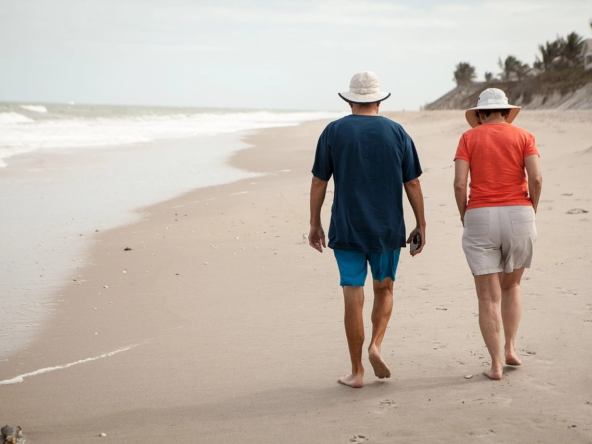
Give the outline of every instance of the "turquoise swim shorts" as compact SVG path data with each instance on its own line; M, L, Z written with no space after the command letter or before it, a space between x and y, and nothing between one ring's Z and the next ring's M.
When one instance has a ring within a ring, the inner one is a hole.
M367 275L367 264L369 261L373 279L380 282L389 276L394 281L399 260L401 248L385 253L365 253L360 251L340 250L334 250L335 257L337 262L340 274L340 286L364 286Z

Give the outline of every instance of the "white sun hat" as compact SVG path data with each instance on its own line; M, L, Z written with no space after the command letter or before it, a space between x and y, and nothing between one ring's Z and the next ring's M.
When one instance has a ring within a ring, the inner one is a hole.
M468 123L474 128L480 124L479 119L475 111L479 110L496 109L510 109L510 113L506 120L509 124L513 121L520 111L521 107L508 104L508 99L505 93L501 89L493 88L489 88L480 93L477 106L466 111L465 116Z
M388 98L392 94L384 92L381 92L378 78L374 72L368 71L355 74L350 81L350 92L338 93L341 98L348 102L361 104L366 103L374 103L382 101Z

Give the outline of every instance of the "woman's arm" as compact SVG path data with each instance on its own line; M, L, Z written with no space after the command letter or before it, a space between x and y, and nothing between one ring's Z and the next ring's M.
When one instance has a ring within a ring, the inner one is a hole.
M539 156L535 154L525 157L525 166L527 173L528 177L528 181L529 197L533 205L535 214L537 210L541 192L542 188L542 174L540 168Z
M470 165L467 161L460 159L455 159L455 168L454 191L457 204L460 215L460 219L464 227L464 219L467 203L467 184Z

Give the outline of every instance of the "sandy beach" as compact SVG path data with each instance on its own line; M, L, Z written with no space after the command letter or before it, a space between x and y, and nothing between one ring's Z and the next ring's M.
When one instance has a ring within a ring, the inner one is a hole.
M16 380L14 384L0 385L0 424L21 425L29 443L87 443L102 439L124 443L350 443L501 443L592 443L592 252L592 111L522 111L515 123L536 135L545 183L537 217L538 239L534 263L522 284L524 312L516 344L523 366L507 369L503 381L492 381L483 376L489 357L479 330L473 281L461 248L462 229L452 191L454 153L460 136L468 128L461 111L387 113L404 126L416 143L424 173L421 179L426 199L427 245L422 254L412 259L405 250L398 271L393 314L383 345L383 354L394 375L384 382L373 377L367 358L366 387L356 390L336 383L350 368L343 326L343 304L337 269L331 249L320 255L302 241L308 231L310 171L318 136L328 121L307 122L299 126L252 132L243 140L253 147L236 153L230 161L232 166L264 175L224 185L200 189L144 209L138 223L99 233L83 233L94 238L90 265L76 271L69 283L55 292L53 309L37 341L0 364L0 381ZM367 280L366 326L370 326L371 280ZM328 194L323 211L324 226L328 228L332 193ZM413 214L406 204L407 231L413 226Z

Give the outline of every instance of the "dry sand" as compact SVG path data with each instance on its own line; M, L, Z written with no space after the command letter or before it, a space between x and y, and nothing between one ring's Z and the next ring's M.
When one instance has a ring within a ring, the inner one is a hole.
M366 359L366 387L358 390L339 385L335 380L350 369L343 327L341 290L331 250L320 255L301 241L308 228L308 189L316 139L327 122L311 122L298 127L266 130L245 138L255 146L234 156L232 165L268 174L259 178L195 191L147 209L142 222L96 235L92 265L82 269L56 297L60 301L39 341L0 365L0 380L133 347L110 356L26 378L19 384L0 386L0 422L21 426L31 443L83 443L104 439L124 443L292 443L493 442L592 443L592 202L592 112L523 111L515 123L535 133L542 156L544 187L537 224L539 235L534 265L523 282L523 317L516 345L524 365L507 371L503 381L493 382L481 375L489 360L478 326L473 282L460 246L461 228L452 192L453 156L460 133L467 129L462 111L391 114L414 137L425 172L422 177L428 226L426 250L414 260L404 251L395 288L395 308L382 350L394 376L385 382L376 380ZM329 193L322 215L327 227L332 197ZM372 287L367 286L366 322L368 326ZM412 227L412 213L407 205L407 227ZM567 214L571 209L583 209L591 213Z

